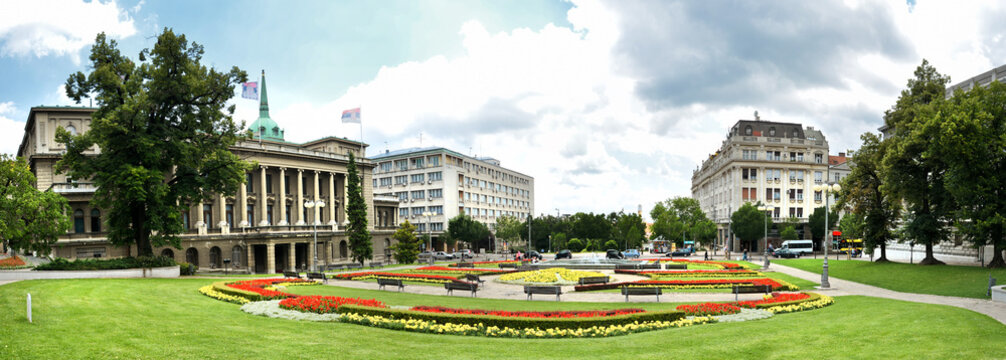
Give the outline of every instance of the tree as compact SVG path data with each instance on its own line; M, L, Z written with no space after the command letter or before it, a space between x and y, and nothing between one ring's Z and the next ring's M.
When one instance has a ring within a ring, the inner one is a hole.
M613 235L618 243L626 248L636 248L641 246L644 236L645 224L639 214L633 213L627 213L621 212L615 215L615 221L613 229Z
M808 217L809 226L811 231L811 238L816 241L822 241L828 229L832 229L838 221L838 213L833 209L828 215L828 222L827 229L825 227L825 207L821 207L815 208L814 212Z
M580 212L571 216L572 228L572 236L582 239L607 239L611 237L612 224L604 214L584 213Z
M864 241L864 251L872 251L875 247L880 247L880 257L875 261L882 262L887 261L886 254L886 245L893 237L891 230L894 226L900 212L901 201L892 197L890 191L883 191L885 172L883 161L890 143L871 133L864 133L861 137L863 144L850 161L853 165L850 174L842 180L842 192L836 207L848 209L850 213L863 220L861 235Z
M676 197L657 204L651 212L651 216L654 220L654 228L658 228L661 234L656 236L664 236L665 239L677 241L679 246L684 246L683 241L686 237L694 240L698 239L699 232L698 224L708 220L707 216L701 209L697 200L689 197ZM674 216L664 215L669 212L673 213ZM652 231L655 235L657 231ZM656 225L660 223L659 227Z
M695 239L703 246L707 248L713 244L717 234L717 226L712 220L706 219L697 223L693 229L695 235Z
M485 224L474 220L470 217L464 214L460 214L449 220L447 233L450 238L459 241L470 244L475 243L490 236L490 232Z
M556 233L552 235L553 249L557 250L556 251L567 248L567 242L565 233L559 232L561 233Z
M841 230L843 238L852 239L859 239L864 237L864 230L866 222L865 218L855 213L848 213L839 220L839 229Z
M495 235L497 239L502 239L511 243L513 243L522 237L523 233L526 233L526 224L523 223L514 216L507 215L497 219L496 224L496 231Z
M798 234L794 227L792 226L786 226L782 232L780 234L781 239L784 240L797 240L798 238Z
M22 252L31 251L47 254L51 253L51 245L58 240L58 236L65 233L71 226L68 214L70 208L65 197L48 190L43 192L34 187L36 180L27 163L22 159L14 159L0 153L0 241L5 242L6 246Z
M153 256L153 246L170 245L180 249L178 234L184 231L181 214L189 204L209 199L212 193L236 193L249 166L228 149L244 136L242 126L233 121L234 106L226 107L226 102L234 95L234 86L247 80L247 73L235 67L225 74L200 63L204 51L201 45L188 42L184 35L176 35L168 28L158 36L154 49L139 52L140 65L120 54L115 41L107 39L104 33L98 35L89 57L92 71L87 75L81 72L69 76L65 88L68 96L79 103L82 98L95 96L99 108L92 114L90 130L79 135L72 135L62 128L57 128L56 140L67 148L56 168L77 179L91 179L97 188L91 203L108 210L108 241L115 246L136 245L140 256ZM84 154L95 146L101 150L99 154Z
M362 182L362 177L358 172L354 154L350 151L347 169L347 193L348 199L347 214L347 218L349 222L346 232L349 238L349 246L352 252L352 258L362 266L365 261L373 258L373 247L370 233L368 229L367 210L367 206L363 195Z
M391 237L398 242L393 246L394 256L398 263L407 264L415 263L419 252L419 240L415 235L416 227L407 220L405 220Z
M1002 254L1006 246L1006 135L1006 85L997 81L992 83L987 89L977 86L969 92L954 94L943 111L933 113L934 119L928 123L938 124L940 137L938 141L932 141L929 145L939 158L950 159L946 179L946 187L953 196L957 206L955 210L957 228L976 246L993 245L994 255L988 266L992 268L1006 267Z
M895 105L885 113L885 124L893 129L894 135L888 140L892 142L884 158L885 176L883 189L891 196L904 202L908 211L902 232L909 241L925 245L926 256L919 265L943 264L933 256L933 245L946 238L954 206L953 198L945 187L948 163L958 160L943 158L940 151L933 151L933 139L939 139L941 127L938 114L944 103L944 89L950 78L940 74L924 59L922 64L915 70L915 78L909 80L907 89L903 90Z
M606 249L619 249L619 247L618 243L614 240L609 240L605 242L604 247Z
M669 208L662 202L658 202L650 212L651 217L654 221L651 227L651 240L661 238L668 240L680 239L685 229L685 225L680 219L676 212Z
M731 215L732 230L734 234L748 244L748 250L752 251L757 249L757 240L763 237L765 224L769 215L757 209L757 205L750 203L746 203Z
M568 249L572 252L579 252L583 250L584 248L584 244L580 240L576 238L573 238L568 241L567 245Z

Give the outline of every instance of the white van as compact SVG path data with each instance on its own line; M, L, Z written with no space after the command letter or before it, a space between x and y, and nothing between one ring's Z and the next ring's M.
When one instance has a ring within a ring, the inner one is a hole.
M787 240L782 243L781 248L787 248L794 251L799 252L803 254L811 254L813 251L813 240Z

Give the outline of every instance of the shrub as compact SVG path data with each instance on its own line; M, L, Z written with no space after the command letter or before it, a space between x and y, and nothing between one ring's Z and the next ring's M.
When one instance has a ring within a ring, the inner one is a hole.
M198 270L198 266L185 262L177 262L180 267L180 275L186 276L187 275L195 275L197 270Z
M604 247L607 249L618 249L618 243L613 240L607 240L609 241L605 242Z
M529 328L550 329L576 329L589 328L594 326L601 327L626 324L660 321L672 322L684 318L685 314L681 311L673 310L635 313L623 315L600 317L572 318L548 318L508 317L484 315L439 313L381 308L351 305L347 304L339 307L335 310L341 314L348 314L353 313L366 316L378 316L387 318L432 321L442 324L451 324L477 326L481 324L487 327L493 327L523 329Z
M579 239L575 238L571 239L567 242L567 248L572 252L579 252L583 250L584 246L583 242Z
M171 258L157 256L159 257L130 257L110 259L79 259L72 261L67 260L63 258L57 258L51 262L43 265L36 266L35 270L107 270L118 269L149 268L175 266L176 262Z

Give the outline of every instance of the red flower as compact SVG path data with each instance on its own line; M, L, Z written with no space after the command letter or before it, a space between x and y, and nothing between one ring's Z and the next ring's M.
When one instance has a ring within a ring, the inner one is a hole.
M421 306L416 306L410 309L416 311L439 313L461 314L470 315L485 315L507 317L542 318L567 318L590 317L602 317L613 316L645 312L645 310L631 308L627 309L605 310L575 311L517 311L495 310L467 309L441 307Z
M372 299L348 298L333 296L301 296L282 300L279 304L280 307L291 310L295 310L305 312L310 312L322 314L330 313L334 313L339 306L348 304L383 308L387 306L382 302Z
M280 283L288 283L307 282L309 281L297 278L286 278L282 279L262 279L241 281L225 284L230 287L237 289L256 293L268 300L295 297L296 295L286 293L278 291L268 290L264 289L264 287Z
M22 259L17 256L13 256L8 258L0 260L0 268L7 267L16 267L25 266L26 264Z
M679 305L676 309L680 311L684 311L687 315L695 316L716 315L723 315L734 314L740 312L740 307L729 303L699 303L701 304L689 305Z

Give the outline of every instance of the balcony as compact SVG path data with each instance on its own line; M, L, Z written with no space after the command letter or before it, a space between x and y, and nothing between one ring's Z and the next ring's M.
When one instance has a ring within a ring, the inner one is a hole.
M96 191L96 187L93 183L87 182L75 182L71 183L54 183L50 186L50 190L56 193L63 194L84 194L93 193Z

